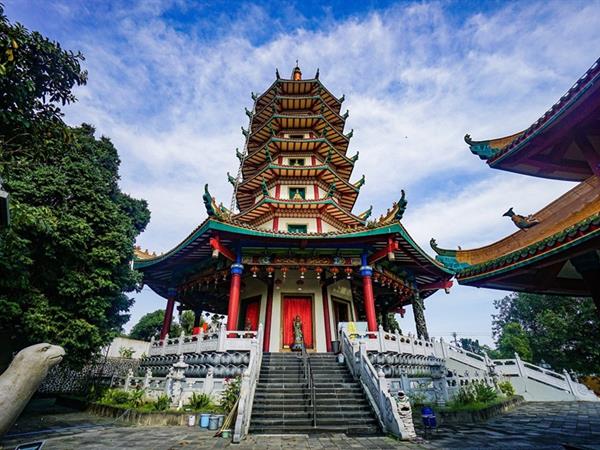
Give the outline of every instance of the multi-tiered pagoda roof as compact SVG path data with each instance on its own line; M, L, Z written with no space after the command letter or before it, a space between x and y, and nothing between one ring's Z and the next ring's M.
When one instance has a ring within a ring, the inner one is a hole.
M233 186L235 211L225 208L205 188L204 199L208 216L188 237L167 253L157 256L138 251L135 267L144 272L144 282L163 297L175 285L184 304L198 288L212 282L218 285L228 278L227 267L237 260L252 268L253 276L271 274L276 270L309 270L319 274L323 271L329 283L335 282L338 272L346 280L356 279L365 263L373 266L374 280L378 285L376 304L387 311L423 299L441 288L449 288L453 272L429 256L414 242L400 222L407 204L404 192L386 213L374 220L370 219L372 208L358 214L352 211L365 177L351 177L359 154L349 157L347 151L353 132L344 130L348 112L340 113L344 99L332 95L317 78L302 80L300 69L296 66L290 79L282 79L277 73L277 80L261 95L252 95L254 102L253 110L246 110L249 120L248 129L242 128L245 144L243 151L237 151L240 167L237 176L228 175ZM202 296L215 309L228 302L226 288Z

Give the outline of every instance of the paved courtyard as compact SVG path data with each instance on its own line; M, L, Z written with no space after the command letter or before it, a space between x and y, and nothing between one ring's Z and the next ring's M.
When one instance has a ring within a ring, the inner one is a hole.
M13 449L17 444L39 440L45 440L44 450L93 449L120 449L159 450L180 449L184 450L232 448L241 450L258 449L414 449L458 448L463 449L488 448L507 448L561 449L563 443L588 449L600 449L600 403L574 403L545 402L523 404L511 412L481 424L465 427L444 427L417 442L400 442L387 437L351 437L340 435L251 436L241 444L235 445L222 438L213 438L211 433L195 428L179 427L140 427L124 426L111 420L100 418L84 413L58 410L51 416L28 418L11 431L2 448Z

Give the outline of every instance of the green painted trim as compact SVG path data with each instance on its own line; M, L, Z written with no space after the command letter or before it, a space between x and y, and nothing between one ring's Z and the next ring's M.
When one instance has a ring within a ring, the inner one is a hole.
M319 240L324 238L339 239L349 239L392 234L399 233L403 239L430 262L438 268L449 275L453 275L454 272L441 265L422 250L413 240L400 223L394 223L366 230L344 233L296 234L278 233L270 231L254 230L232 224L217 221L213 219L208 219L178 245L169 251L159 257L145 260L134 260L134 269L144 269L155 265L187 247L190 244L199 238L203 234L210 230L235 233L247 236L259 237L276 238L284 240L296 240L300 239L305 240Z
M588 240L600 235L600 227L584 235L568 241L547 251L543 251L546 247L551 246L564 241L570 236L574 236L581 231L585 231L592 225L600 225L600 213L584 220L564 230L524 248L510 253L501 257L475 265L469 267L460 271L456 276L460 283L466 282L470 283L523 267L563 251ZM528 259L526 255L532 255Z

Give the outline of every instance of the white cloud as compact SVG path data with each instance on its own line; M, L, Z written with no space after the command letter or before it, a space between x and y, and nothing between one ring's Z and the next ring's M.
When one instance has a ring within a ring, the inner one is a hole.
M405 221L409 230L424 247L433 235L441 246L478 246L512 232L511 224L499 215L510 206L522 212L533 212L564 191L566 184L490 171L483 162L470 154L461 137L469 131L475 139L501 136L523 129L542 115L595 60L600 43L600 9L597 2L542 2L510 3L493 12L473 14L460 24L440 3L399 4L384 11L337 21L326 13L321 30L308 30L306 18L298 17L298 27L290 27L293 8L278 18L269 17L267 9L255 6L228 18L198 16L195 23L178 26L160 15L171 2L152 1L123 8L109 8L102 26L86 29L68 43L85 51L90 83L78 91L80 102L67 110L70 122L89 121L114 141L122 157L122 184L125 190L149 200L153 221L139 240L143 246L162 252L187 235L205 216L201 197L204 183L210 183L212 193L228 206L232 192L224 174L238 171L233 149L243 143L239 128L248 125L242 108L251 106L250 91L264 91L273 81L276 66L285 77L297 57L308 77L320 66L321 79L337 96L345 92L351 114L347 126L356 129L349 153L362 152L353 177L368 176L356 209L361 211L373 202L376 216L398 198L400 188L407 189L410 204ZM446 302L443 317L452 320L452 307L468 304L458 299ZM449 176L458 183L451 192L445 191ZM489 318L489 308L483 308L479 316ZM72 6L60 14L74 16ZM184 2L177 2L182 10L191 8ZM264 37L256 43L250 37L258 35ZM268 29L281 30L269 36Z

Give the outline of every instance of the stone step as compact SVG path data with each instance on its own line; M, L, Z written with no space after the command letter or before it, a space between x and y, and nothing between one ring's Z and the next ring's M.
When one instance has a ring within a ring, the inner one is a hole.
M354 418L350 424L348 418L338 417L334 418L328 417L317 417L317 422L318 426L336 426L345 429L357 426L364 426L368 425L377 427L377 421L368 415L366 418ZM312 417L308 418L255 418L253 414L251 422L254 427L276 426L280 425L295 426L308 426L312 425Z
M280 420L285 422L293 419L304 420L312 420L312 411L287 411L253 411L252 416L252 420L258 421L263 419L268 420ZM332 420L340 420L344 419L353 421L372 421L373 419L370 411L362 411L354 412L350 411L344 412L335 412L334 414L317 410L317 418L318 422L326 422Z
M253 414L276 414L280 415L286 413L312 413L312 406L304 403L300 404L295 402L291 403L277 403L269 402L265 403L255 402L253 406ZM321 404L317 402L317 413L320 415L330 415L334 414L349 415L370 415L372 411L369 405L365 404L355 403L351 405L343 404Z
M256 391L255 396L255 401L277 401L294 402L307 401L310 397L308 393L278 393L260 392ZM341 395L334 393L324 393L316 394L315 397L318 405L321 402L337 402L341 403L346 402L357 402L365 399L364 393L360 392L354 393L345 393Z
M259 427L251 425L249 431L254 434L333 434L344 433L353 436L379 436L381 433L378 428L369 425L365 426L352 426L348 427L330 426L325 426L319 425L315 428L310 425L291 425L275 426Z

